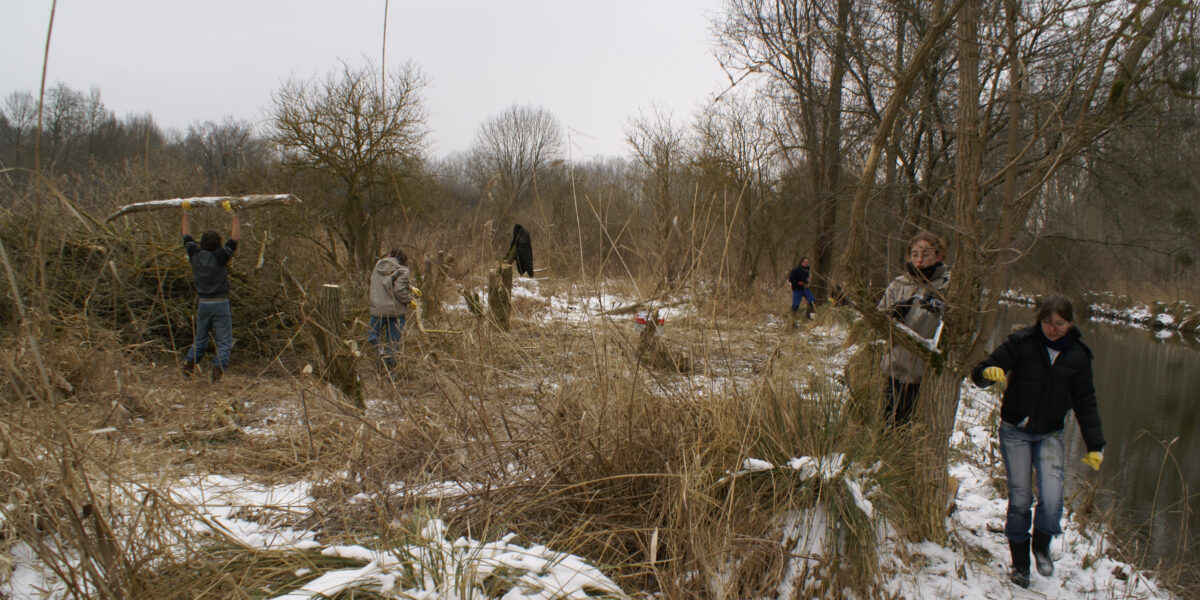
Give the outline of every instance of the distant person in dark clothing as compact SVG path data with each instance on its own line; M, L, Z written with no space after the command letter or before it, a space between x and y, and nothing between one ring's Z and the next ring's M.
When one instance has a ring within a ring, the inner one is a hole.
M515 224L513 232L513 238L506 256L505 261L510 263L515 260L517 273L532 277L534 276L532 249L529 232L519 224Z
M1041 576L1052 576L1054 569L1049 547L1053 536L1061 534L1065 452L1062 436L1066 413L1073 410L1087 450L1082 462L1099 471L1105 445L1093 381L1092 354L1073 325L1074 316L1071 301L1063 295L1053 293L1041 301L1034 324L1013 334L972 370L972 380L978 387L987 387L997 382L1007 382L1001 402L998 434L1001 454L1007 474L1008 504L1005 531L1012 557L1011 581L1022 587L1030 586L1030 548ZM1033 513L1033 473L1036 469L1038 502Z
M186 355L183 371L189 377L194 371L197 363L207 351L209 332L213 334L217 351L210 377L213 383L219 381L230 364L230 355L233 343L231 306L229 299L230 285L227 266L238 245L240 238L239 218L227 200L221 206L232 215L230 238L222 245L221 235L215 230L205 230L198 244L190 235L190 203L184 200L182 223L183 243L193 272L198 301L194 342Z
M889 284L878 306L879 310L887 312L891 317L926 339L933 339L941 323L944 310L944 297L949 284L949 269L943 262L947 245L941 237L928 232L920 232L910 240L908 259L905 270ZM882 362L881 367L888 380L885 389L886 414L885 419L889 425L903 425L910 420L926 365L923 357L894 342Z
M814 296L809 288L810 274L809 259L806 257L801 259L797 266L792 269L789 274L788 280L791 285L792 295L792 303L791 310L797 313L802 301L808 301L808 311L811 312L815 304L815 300Z

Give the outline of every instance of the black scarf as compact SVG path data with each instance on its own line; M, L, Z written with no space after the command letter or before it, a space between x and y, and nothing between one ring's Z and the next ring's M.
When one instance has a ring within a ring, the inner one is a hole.
M1042 327L1039 322L1035 327L1038 337L1046 347L1059 352L1062 352L1068 349L1076 336L1073 328L1057 340L1053 341L1046 337Z
M907 270L910 275L921 278L925 281L931 281L936 273L937 269L943 266L943 263L940 261L928 267L918 269L916 266L911 263L906 263Z

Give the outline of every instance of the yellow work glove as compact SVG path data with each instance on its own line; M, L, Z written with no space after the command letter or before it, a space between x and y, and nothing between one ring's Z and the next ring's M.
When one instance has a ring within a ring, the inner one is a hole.
M984 369L982 373L983 378L990 381L1002 383L1006 382L1006 377L1003 369L996 366L992 366Z
M413 295L418 298L419 298L423 295L422 294L420 290L414 286L410 286L409 289L412 294Z
M222 208L226 211L231 213L234 212L232 205L230 200L224 200L221 204Z
M1103 451L1090 451L1085 455L1081 461L1092 468L1093 470L1098 471L1103 460Z
M187 200L183 200L181 204L182 209L185 211L190 211L192 207L191 203Z
M409 306L414 309L418 309L418 303L414 300L410 300Z

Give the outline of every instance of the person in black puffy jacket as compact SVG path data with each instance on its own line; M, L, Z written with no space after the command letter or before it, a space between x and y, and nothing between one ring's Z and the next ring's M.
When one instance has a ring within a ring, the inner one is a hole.
M1073 410L1088 452L1083 462L1098 471L1105 445L1093 382L1092 351L1082 343L1080 332L1073 327L1074 316L1071 301L1061 294L1052 294L1043 299L1039 306L1036 323L1012 334L971 372L976 386L987 387L996 382L1008 382L1001 401L999 440L1008 482L1008 505L1005 533L1009 541L1013 564L1010 580L1023 587L1029 586L1031 544L1038 572L1045 577L1054 574L1049 545L1054 535L1061 534L1060 520L1063 506L1063 479L1065 455L1062 435L1066 413ZM1037 470L1038 501L1035 515L1032 510L1032 473Z

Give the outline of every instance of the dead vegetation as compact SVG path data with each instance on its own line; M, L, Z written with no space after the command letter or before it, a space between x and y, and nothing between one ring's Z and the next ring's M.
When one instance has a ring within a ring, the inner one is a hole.
M322 380L318 344L311 343L310 296L321 278L341 284L346 347L362 347L364 283L351 274L290 268L305 257L270 236L249 236L234 272L236 364L218 386L182 375L175 364L190 335L189 272L164 230L123 229L84 235L75 225L25 237L12 253L17 294L6 293L5 340L0 352L0 505L11 507L0 527L0 548L26 543L77 598L246 598L289 590L346 561L313 553L267 553L240 545L230 537L193 530L195 516L167 493L182 476L207 473L240 476L263 482L310 481L314 503L305 510L242 515L318 532L322 543L354 543L383 548L409 536L416 515L439 516L456 532L484 539L515 531L525 539L586 557L628 589L660 592L667 598L777 596L786 581L802 581L805 595L826 598L851 588L869 598L886 575L875 560L878 517L865 516L842 485L801 480L780 471L729 478L746 457L782 462L791 457L844 453L855 466L879 463L877 508L902 533L915 518L904 509L913 478L900 457L915 448L909 441L880 438L878 391L869 383L874 350L863 335L851 334L860 351L847 368L846 387L823 379L822 364L837 348L823 347L813 328L850 321L847 312L826 308L796 330L766 302L725 297L674 306L681 313L655 332L636 334L631 314L611 314L576 320L550 318L553 302L580 307L591 293L584 282L542 281L540 298L510 294L506 328L484 314L444 307L424 330L410 326L399 367L389 370L363 352L350 354L363 402ZM831 523L823 554L807 557L796 524L815 517L820 510ZM487 278L483 273L449 273L446 289L481 290ZM21 219L9 218L0 227L20 228Z

